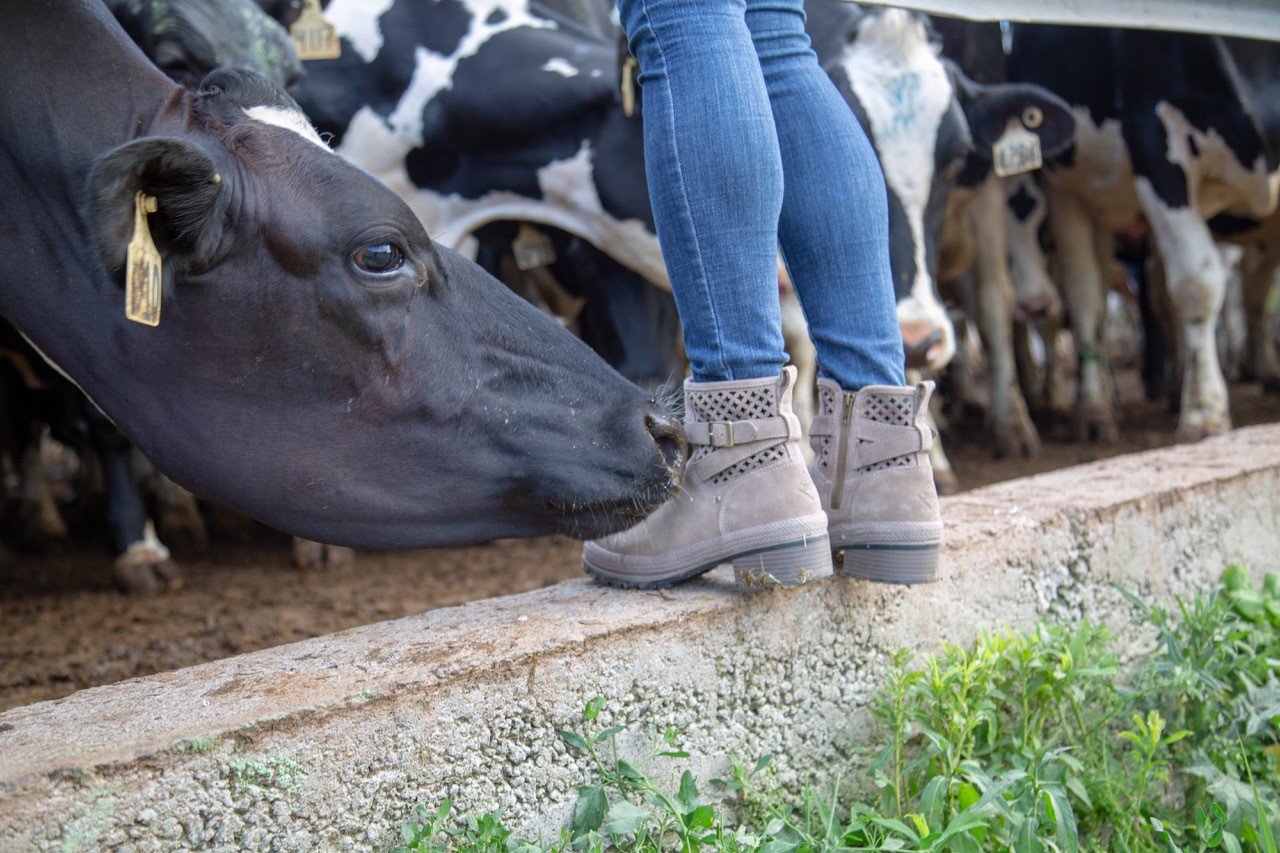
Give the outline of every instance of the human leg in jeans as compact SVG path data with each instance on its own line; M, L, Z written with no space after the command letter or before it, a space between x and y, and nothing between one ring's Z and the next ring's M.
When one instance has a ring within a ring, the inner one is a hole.
M905 387L903 349L889 264L887 203L883 176L869 140L851 111L816 60L804 30L803 0L747 0L746 20L758 55L775 119L783 165L785 192L779 226L779 240L807 319L820 364L819 413L810 429L815 459L810 469L827 512L832 549L843 552L846 573L877 580L915 582L934 577L941 532L935 485L927 453L934 437L925 419L932 386Z
M584 567L603 581L636 586L665 586L730 561L744 583L795 583L829 571L826 512L799 450L799 425L790 407L794 371L784 365L776 274L776 248L780 237L807 314L824 371L837 390L902 384L902 350L889 278L884 184L869 144L807 46L800 3L745 0L619 0L620 15L641 68L646 167L657 227L684 327L693 376L686 384L686 432L694 448L682 493L633 530L586 545ZM838 420L822 439L821 458L829 469L844 442ZM873 443L892 435L901 450L904 436L891 427Z

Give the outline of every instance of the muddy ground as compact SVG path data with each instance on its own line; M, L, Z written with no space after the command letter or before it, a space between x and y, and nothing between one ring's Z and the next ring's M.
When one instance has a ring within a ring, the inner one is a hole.
M0 709L63 696L83 688L212 660L360 625L492 596L531 590L579 576L580 544L565 540L506 541L478 547L431 551L359 554L356 566L300 572L292 567L287 539L263 530L251 544L215 545L207 555L182 559L186 585L180 591L149 599L125 596L112 588L106 554L88 546L63 555L9 555L0 566ZM1119 443L1106 447L1072 444L1066 424L1044 425L1044 451L1034 459L993 459L980 417L973 414L954 421L946 445L963 489L1170 443L1175 422L1164 406L1142 401L1135 380L1120 385L1127 407ZM1236 425L1280 421L1280 396L1264 396L1252 385L1237 385L1230 392Z

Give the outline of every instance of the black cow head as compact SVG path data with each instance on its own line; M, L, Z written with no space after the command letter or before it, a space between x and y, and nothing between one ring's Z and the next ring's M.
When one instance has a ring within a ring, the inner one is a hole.
M591 536L636 522L671 492L680 449L676 430L636 387L622 380L580 342L472 264L432 243L411 211L391 191L325 147L290 98L268 81L247 71L220 70L209 75L164 132L130 141L100 156L89 174L86 217L103 266L118 286L133 225L135 192L158 200L148 223L164 261L164 301L160 324L152 329L124 319L123 294L106 292L87 333L96 335L93 367L67 370L163 471L185 486L296 535L360 547L414 547L562 531ZM76 347L44 330L36 342L76 361Z
M301 74L301 66L291 39L285 30L252 0L107 0L107 5L129 35L165 74L182 85L194 88L207 72L218 66L242 67L262 74L285 88L292 88Z

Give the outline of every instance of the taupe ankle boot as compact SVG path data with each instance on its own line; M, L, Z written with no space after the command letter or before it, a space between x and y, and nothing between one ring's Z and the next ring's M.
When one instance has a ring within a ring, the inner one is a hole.
M819 412L809 429L815 457L810 469L827 513L832 550L844 552L841 573L871 580L907 584L933 581L936 575L942 528L929 454L934 435L926 421L928 402L934 387L931 381L912 387L868 386L855 393L843 391L833 380L819 379Z
M789 367L777 378L706 383L685 381L685 431L692 451L680 491L638 527L584 545L583 570L606 584L653 589L696 577L723 563L732 563L738 582L745 586L791 585L832 573L826 516L799 449L800 425L791 408L796 369Z

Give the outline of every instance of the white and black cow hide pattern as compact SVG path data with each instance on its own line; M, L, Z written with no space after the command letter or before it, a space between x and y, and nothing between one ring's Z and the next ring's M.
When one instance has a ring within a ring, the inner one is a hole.
M669 286L652 222L638 123L624 116L617 93L616 42L528 0L441 0L427 4L405 0L333 0L324 12L343 40L340 60L309 63L296 95L299 102L340 153L368 170L403 197L435 238L456 248L484 224L500 221L538 222L579 236L651 282Z
M1187 441L1230 428L1226 385L1218 361L1214 332L1226 291L1227 274L1207 221L1224 212L1238 220L1262 220L1274 212L1280 155L1280 113L1274 94L1280 85L1280 46L1200 35L1042 26L1016 26L1009 66L1014 77L1048 86L1072 104L1078 121L1074 146L1047 167L1045 179L1057 274L1082 358L1078 411L1082 424L1114 434L1113 391L1099 341L1114 234L1141 213L1147 219L1163 266L1170 300L1180 324L1184 368L1178 436Z

